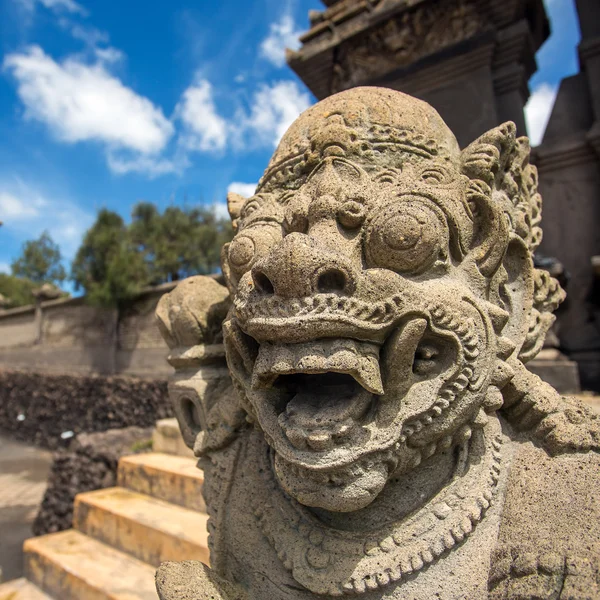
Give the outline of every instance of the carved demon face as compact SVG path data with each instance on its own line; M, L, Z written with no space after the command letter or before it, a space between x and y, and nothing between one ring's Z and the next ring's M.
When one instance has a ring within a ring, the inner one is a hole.
M272 451L274 469L283 488L302 504L337 511L354 511L370 504L393 474L405 473L435 453L467 439L503 403L500 390L512 374L505 359L536 344L549 324L533 306L533 281L530 248L537 240L533 171L524 171L523 151L510 124L494 130L461 153L451 132L430 106L397 92L363 87L359 104L354 89L331 97L303 114L285 135L254 196L244 201L231 197L230 207L238 232L224 253L224 267L234 302L224 329L228 362L245 410L263 433ZM530 325L535 311L537 326ZM372 101L365 107L365 93Z

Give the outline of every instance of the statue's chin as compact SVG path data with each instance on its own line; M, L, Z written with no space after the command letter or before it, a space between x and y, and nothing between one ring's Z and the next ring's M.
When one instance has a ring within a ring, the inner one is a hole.
M334 512L351 512L362 509L371 504L386 485L389 474L388 467L383 463L373 464L366 468L355 464L342 471L318 472L292 465L275 454L274 466L277 478L282 487L287 493L301 504L310 507L319 508Z

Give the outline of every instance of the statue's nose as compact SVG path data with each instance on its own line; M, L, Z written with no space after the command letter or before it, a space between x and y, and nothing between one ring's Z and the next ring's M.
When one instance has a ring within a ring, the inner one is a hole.
M352 295L356 286L357 274L349 259L343 255L322 247L309 236L299 233L291 233L284 238L272 251L252 268L252 279L257 290L266 295L271 294L283 297L304 297L319 293L337 293L343 295Z

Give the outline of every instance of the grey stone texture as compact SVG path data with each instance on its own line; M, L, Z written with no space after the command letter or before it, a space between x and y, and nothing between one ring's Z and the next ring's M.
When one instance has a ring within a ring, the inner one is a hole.
M209 522L211 567L191 562L163 565L156 574L160 600L206 599L301 600L350 596L373 599L456 600L547 598L581 600L600 597L599 547L600 419L576 400L563 397L524 367L539 352L565 292L547 271L534 268L533 253L541 239L541 204L535 167L529 163L529 145L510 121L488 131L462 150L451 130L429 104L388 88L358 87L329 97L303 113L283 136L252 198L229 197L236 237L223 250L223 268L228 289L214 287L214 305L195 291L203 280L186 283L161 300L156 314L171 348L170 363L176 368L169 391L186 442L200 459ZM214 334L204 324L228 306L222 334L230 380L225 376Z
M600 254L600 128L600 4L595 0L578 0L576 4L578 10L582 37L579 47L580 73L562 81L550 119L541 145L535 149L535 160L540 173L540 189L544 198L544 239L540 248L544 254L558 257L570 275L568 299L561 310L559 335L562 349L579 364L583 389L600 390L600 277L594 272L593 257Z

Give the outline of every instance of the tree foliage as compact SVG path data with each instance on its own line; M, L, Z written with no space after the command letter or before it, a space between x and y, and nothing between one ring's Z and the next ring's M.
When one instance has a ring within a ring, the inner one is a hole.
M6 303L2 302L1 308L14 308L22 306L34 304L35 300L32 291L40 286L38 284L26 278L18 277L0 272L0 294Z
M136 296L143 287L177 280L196 274L207 274L217 272L220 262L220 252L222 245L231 239L233 234L229 220L217 218L213 212L202 208L168 206L162 214L154 204L142 201L133 208L131 225L127 226L119 214L106 210L101 210L95 223L87 233L74 261L71 275L77 289L84 289L91 303L104 306L119 306Z
M65 270L61 263L62 258L59 246L54 242L48 232L44 231L38 239L26 241L23 245L21 254L11 265L12 274L16 277L28 279L38 285L45 283L59 284L65 280L66 276Z
M109 307L119 306L136 295L148 281L147 269L142 257L131 242L128 230L123 220L117 213L104 209L99 212L95 223L87 232L73 262L71 276L77 290L84 289L89 302L94 305Z
M143 256L148 266L150 280L155 284L170 281L175 281L196 274L212 274L218 269L220 262L220 247L231 239L233 233L229 221L217 218L213 211L202 208L191 208L169 207L161 214L155 205L143 201L134 207L130 229L132 240Z

